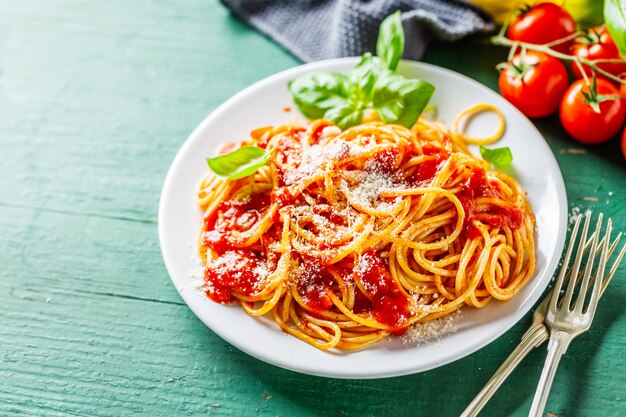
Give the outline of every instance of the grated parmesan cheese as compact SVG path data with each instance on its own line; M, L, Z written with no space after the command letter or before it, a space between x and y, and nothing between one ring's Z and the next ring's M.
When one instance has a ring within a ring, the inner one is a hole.
M220 275L224 275L228 274L234 281L245 280L245 274L250 273L250 267L248 264L246 259L242 259L235 251L229 250L207 263L215 274ZM254 282L254 288L258 290L263 288L268 278L271 274L265 262L261 262L252 269L252 271L257 278ZM210 283L208 280L203 283L205 290Z
M440 341L441 337L458 331L458 321L464 316L460 309L447 316L423 323L417 323L409 327L406 333L401 338L404 345L418 345Z
M576 221L577 218L580 213L581 215L581 211L580 207L573 207L570 212L570 215L568 221L568 229L572 227Z
M339 159L360 154L368 150L368 146L363 146L346 141L342 139L334 139L328 143L320 144L316 144L302 150L302 161L298 168L286 173L284 180L287 185L291 185L317 172L325 162L335 159ZM322 135L330 137L338 134L335 126L328 126L322 130Z
M302 155L302 161L298 168L286 173L284 180L287 185L291 185L313 174L328 160L335 159L342 155L350 155L350 146L347 141L337 140L325 145L317 144L311 146L303 150Z
M389 209L392 205L388 202L380 201L379 197L381 189L392 188L394 183L391 176L380 174L374 171L362 171L358 178L360 182L358 185L350 190L357 203L364 206L380 209Z

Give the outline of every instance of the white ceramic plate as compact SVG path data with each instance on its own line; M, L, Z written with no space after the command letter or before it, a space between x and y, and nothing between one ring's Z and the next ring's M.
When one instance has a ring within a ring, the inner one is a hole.
M514 156L513 173L527 192L537 220L537 268L535 276L523 290L507 302L493 302L482 309L465 308L457 332L442 337L439 341L408 347L395 337L362 351L346 353L321 351L283 332L268 318L249 318L237 305L226 306L213 303L193 286L190 270L197 269L194 244L201 222L201 211L194 203L194 189L199 179L207 170L205 156L210 156L219 143L247 138L251 130L264 126L289 122L295 115L284 111L285 106L293 107L287 88L287 82L305 73L316 71L333 71L348 72L358 61L357 57L318 62L289 69L258 82L234 96L209 115L193 132L175 157L164 184L159 207L158 226L162 254L173 283L187 304L204 323L222 338L243 351L259 359L284 368L313 375L342 378L375 378L396 376L429 370L466 356L494 340L514 325L537 301L548 284L557 266L565 238L567 218L567 200L561 172L550 149L533 124L503 98L474 80L445 69L417 62L402 62L399 69L404 75L423 79L435 85L437 90L430 102L438 107L438 119L448 125L461 110L480 102L492 103L502 110L507 122L506 134L497 146L509 146ZM495 124L487 115L472 122L472 133L487 133Z

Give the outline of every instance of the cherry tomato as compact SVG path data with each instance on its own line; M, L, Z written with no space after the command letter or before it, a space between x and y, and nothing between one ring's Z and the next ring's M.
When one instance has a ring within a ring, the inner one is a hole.
M602 59L621 59L618 49L605 26L598 26L590 29L583 37L576 39L570 50L571 55L591 60ZM620 73L626 73L626 61L622 63L602 63L598 64L599 68L619 77ZM578 65L572 61L571 66L574 75L578 78L583 78ZM585 72L588 76L592 76L592 69L587 66L583 65Z
M519 16L510 25L507 35L509 39L524 42L535 44L545 44L566 37L576 32L576 23L570 14L564 8L552 3L540 3ZM566 42L553 47L553 49L565 53L569 51L570 42Z
M599 103L600 114L595 112L590 104L586 103L583 93L589 94L589 88L582 79L574 82L565 93L560 108L560 118L562 126L575 139L586 144L595 144L604 142L616 135L623 126L626 119L626 105L623 99L610 99ZM619 91L612 83L603 79L596 79L598 95L618 95Z
M568 86L568 79L567 72L564 66L559 60L541 52L527 51L523 60L521 54L515 55L511 63L505 64L499 78L499 88L502 95L528 117L544 117L556 111Z
M625 128L622 134L621 140L621 144L622 152L623 154L625 160L626 158L626 130Z

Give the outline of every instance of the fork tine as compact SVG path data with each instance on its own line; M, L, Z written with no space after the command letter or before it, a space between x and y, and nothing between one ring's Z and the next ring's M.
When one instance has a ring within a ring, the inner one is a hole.
M586 240L583 250L583 254L587 254L592 244L596 234L595 230L590 237ZM615 247L619 241L622 235L621 231L616 239L611 245L609 256L610 257ZM565 278L564 282L568 282L569 277L570 277L572 272L571 267L567 269ZM600 248L604 243L605 237L604 237L597 243ZM580 272L577 278L577 283L580 283L583 274ZM596 248L596 257L600 253L601 249Z
M588 307L585 313L587 315L593 317L594 314L597 307L600 294L602 286L602 279L597 279L594 284L591 296ZM601 277L603 276L608 256L608 239L606 244L605 243L598 267L598 276ZM612 227L611 219L609 219L607 226L607 235L611 236L610 235Z
M583 281L573 309L577 314L582 314L583 307L591 279L592 275L591 270L592 272L597 252L596 247L594 244L594 250L589 253ZM601 289L597 286L602 283L606 261L610 239L612 220L609 218L606 229L606 233L602 240L600 261L594 277L594 284L592 294ZM596 237L598 237L600 233L602 225L602 214L599 215L596 231ZM597 238L593 243L597 244Z
M602 295L619 267L622 260L626 254L626 245L625 243L613 264L609 272L603 282L600 295ZM621 232L616 240L615 244L617 244L622 235ZM610 257L612 253L611 249L609 256Z
M621 254L609 273L607 275L603 282L602 290L601 295L602 295L608 283L616 271L620 261L624 254ZM620 232L610 245L607 259L610 259L619 243L623 234ZM603 245L607 237L605 235L598 243L599 248L596 249L596 256L600 254ZM587 241L584 249L586 253L591 245L595 235L594 233ZM583 273L579 273L579 274L576 278L576 286L580 283L583 277ZM564 281L565 284L571 277L571 269L567 271ZM541 303L547 305L550 298L548 297ZM560 300L559 305L560 307L562 304L562 300Z
M586 242L591 219L591 212L587 212L585 216L585 221L577 253L572 269L572 276L577 278L584 253L584 242ZM563 305L569 310L571 305L574 289L576 285L576 279L570 279L563 301ZM598 235L596 232L594 238L593 236L592 246L589 252L589 257L595 257ZM602 214L600 214L599 219L601 222L602 218ZM587 274L587 270L585 270L585 277Z
M559 273L557 280L554 286L550 300L549 307L550 310L556 310L558 301L561 289L562 288L566 272L571 272L567 266L569 262L573 248L575 244L578 231L582 218L582 214L579 214L576 219L573 229L570 236L570 241L566 253L565 257L562 262L562 266Z

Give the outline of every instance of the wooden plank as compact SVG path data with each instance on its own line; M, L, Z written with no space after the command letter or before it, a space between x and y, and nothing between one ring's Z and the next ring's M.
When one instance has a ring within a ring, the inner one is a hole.
M254 33L242 30L242 25L215 4L203 1L185 2L185 7L151 1L136 2L131 6L120 0L108 2L82 2L66 1L56 5L43 1L18 2L4 7L9 12L0 16L0 26L5 28L6 39L1 46L4 65L2 102L3 116L0 120L0 154L5 162L0 167L0 205L38 207L42 198L49 209L142 220L154 222L160 187L176 151L193 128L215 107L243 87L265 76L295 64L294 60ZM233 82L225 82L217 77L227 73ZM232 42L218 41L223 36L232 36ZM28 22L26 26L14 25L16 21ZM232 65L243 60L247 65Z

